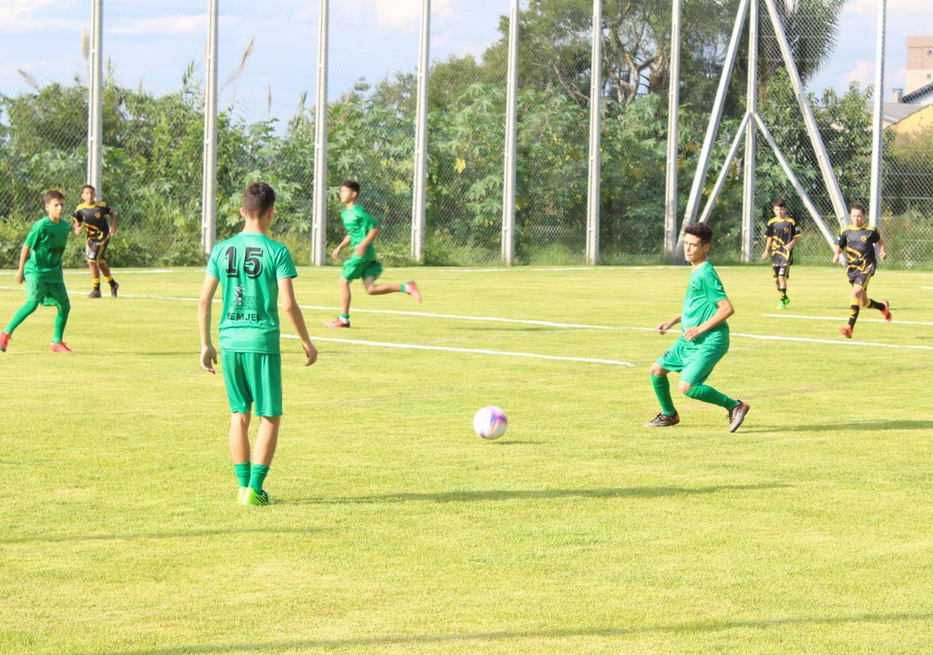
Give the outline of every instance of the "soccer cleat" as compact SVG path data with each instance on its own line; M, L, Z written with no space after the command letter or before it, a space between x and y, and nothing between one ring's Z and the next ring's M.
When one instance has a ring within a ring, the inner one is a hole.
M839 332L848 339L852 339L852 327L848 325L843 325L838 328Z
M750 408L748 405L740 400L737 400L740 404L729 410L729 419L730 423L729 432L731 433L736 431L742 424Z
M413 297L418 303L422 303L422 296L420 291L418 288L416 283L413 280L406 283L408 289L407 293Z
M241 504L245 504L245 500L248 494L249 487L238 487L237 502Z
M778 304L777 307L778 310L783 310L785 309L787 305L788 300L787 302L785 299L781 299Z
M339 317L332 321L325 323L325 326L329 328L350 328L350 322L343 322Z
M64 354L71 355L76 354L63 342L58 343L53 343L51 346L51 351L54 353Z
M264 490L258 493L250 487L247 487L245 492L242 494L240 502L241 504L258 506L265 506L271 504L270 500L267 493Z
M892 320L892 315L890 309L889 303L886 299L881 303L885 306L880 310L885 319L885 321L890 323Z
M112 297L116 298L118 294L118 290L120 285L116 282L114 282L110 284L111 296Z
M95 289L87 295L87 298L95 299L96 298L101 298L102 296L101 292L99 289Z
M673 426L679 423L679 414L676 412L671 416L664 414L663 412L658 414L653 420L643 425L643 427L649 428Z
M11 335L5 332L0 332L0 351L6 352L9 343L11 339Z

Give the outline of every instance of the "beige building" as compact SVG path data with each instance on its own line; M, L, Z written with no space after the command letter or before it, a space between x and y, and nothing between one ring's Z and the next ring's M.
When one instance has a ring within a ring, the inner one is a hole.
M904 94L909 95L933 83L933 35L925 36L908 36L906 40L908 55L908 61Z

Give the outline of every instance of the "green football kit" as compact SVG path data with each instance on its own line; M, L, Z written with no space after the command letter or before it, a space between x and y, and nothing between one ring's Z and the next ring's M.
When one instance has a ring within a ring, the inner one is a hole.
M378 226L378 222L360 205L356 205L341 212L340 216L350 240L351 246L354 250L352 256L345 263L342 270L342 277L351 281L357 279L378 278L382 273L382 265L376 258L375 248L371 242L368 246L362 258L356 254L355 247L364 241L369 232Z
M30 248L30 254L24 268L24 274L27 290L27 302L16 314L4 332L11 335L20 324L41 305L58 307L58 315L56 319L53 343L61 343L70 310L70 303L63 279L62 268L62 258L71 229L66 221L54 222L48 217L44 217L35 223L28 234L24 244Z
M274 417L282 415L281 359L280 354L280 326L278 314L278 280L297 277L295 265L287 248L259 232L243 232L216 245L208 262L206 274L220 280L223 308L219 325L219 340L223 373L232 413L248 413L254 404L256 416Z

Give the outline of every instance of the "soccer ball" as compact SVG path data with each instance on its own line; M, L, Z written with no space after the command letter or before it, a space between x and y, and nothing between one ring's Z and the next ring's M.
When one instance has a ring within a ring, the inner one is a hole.
M492 440L497 439L505 433L508 424L508 420L503 410L495 406L486 406L478 411L474 416L473 425L475 432L484 439Z

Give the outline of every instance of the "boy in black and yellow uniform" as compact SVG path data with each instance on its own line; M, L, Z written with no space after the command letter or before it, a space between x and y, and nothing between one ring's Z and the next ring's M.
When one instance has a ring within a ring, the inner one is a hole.
M866 307L879 310L888 323L892 318L887 299L880 303L867 297L867 287L876 270L876 261L874 245L878 243L880 259L886 260L885 243L876 229L865 223L865 209L859 205L853 205L850 212L851 225L843 229L838 240L833 259L834 264L840 260L840 256L845 252L849 282L852 286L850 313L847 325L839 327L839 332L850 339L861 307Z
M787 294L787 281L793 260L793 249L800 232L793 218L788 217L785 200L779 199L773 202L774 217L767 223L765 249L761 257L766 260L770 253L775 282L780 298L777 309L785 310L790 301Z
M103 273L110 287L112 297L116 297L119 285L113 278L106 260L106 251L110 238L116 231L116 216L110 207L104 202L97 201L95 187L86 184L82 189L81 196L84 202L76 207L72 215L76 222L74 229L76 234L80 234L82 224L86 232L86 256L92 277L93 289L87 298L100 298L100 274ZM111 221L108 225L108 215Z

